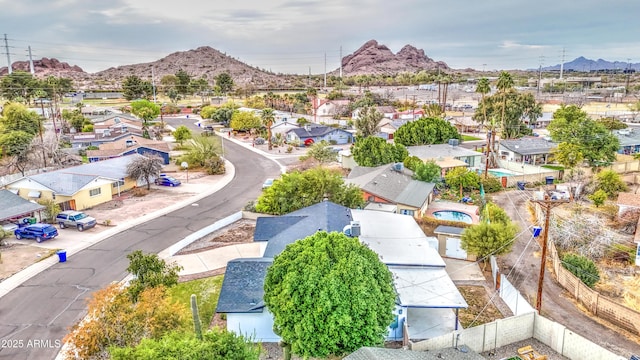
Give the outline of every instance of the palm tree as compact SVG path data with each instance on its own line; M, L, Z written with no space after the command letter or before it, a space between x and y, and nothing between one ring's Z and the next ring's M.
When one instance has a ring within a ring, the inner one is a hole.
M476 92L481 94L481 103L483 107L484 112L483 115L483 123L487 122L486 108L485 103L485 95L491 92L490 84L488 79L483 77L478 80L478 83L476 88Z
M505 116L507 97L507 93L513 88L514 84L513 79L509 73L503 70L500 74L496 84L498 91L502 97L501 123L502 130L502 134L506 133L505 124Z
M272 142L271 140L272 136L271 132L271 128L275 119L275 111L270 108L266 108L262 110L261 115L262 120L267 129L267 134L268 150L272 150Z

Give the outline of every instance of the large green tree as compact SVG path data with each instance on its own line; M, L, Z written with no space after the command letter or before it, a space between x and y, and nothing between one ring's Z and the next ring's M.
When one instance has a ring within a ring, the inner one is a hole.
M148 81L144 81L139 77L135 75L131 75L126 77L122 84L123 97L127 100L142 99L150 99L153 94L153 88L152 84Z
M359 242L358 238L351 238L339 232L326 233L322 231L289 245L282 253L275 257L272 265L268 268L264 288L264 301L274 318L274 331L282 337L283 341L291 345L292 352L304 357L325 357L331 354L340 355L352 352L363 346L378 346L383 343L387 328L393 320L393 310L396 296L390 271L379 259L377 254Z
M379 132L380 128L379 123L383 118L383 114L379 112L373 107L367 106L361 108L358 117L355 121L355 127L357 131L357 135L363 138L375 135Z
M215 85L219 90L222 94L226 94L232 91L233 90L234 82L229 73L228 72L224 72L219 74L219 75L215 77Z
M628 190L626 183L622 179L621 175L613 170L607 169L602 171L595 175L596 181L596 190L602 190L606 193L609 198L615 198L620 192L624 192Z
M394 134L394 142L406 146L412 146L447 143L449 139L462 139L456 128L447 121L441 118L421 118L415 121L408 122L399 127Z
M606 165L611 163L615 160L620 144L618 138L614 135L602 124L595 121L588 117L587 113L575 105L563 105L553 114L553 118L548 127L549 132L551 137L555 142L575 145L591 167L597 167Z
M10 158L9 166L14 168L21 172L23 176L29 164L29 154L31 150L31 143L35 136L23 131L10 131L12 132L0 133L0 150L2 150L2 156Z
M481 94L481 104L485 104L485 96L491 92L490 81L485 77L481 77L478 81L476 88L476 92ZM486 112L486 106L484 106L483 109L483 115L481 123L486 124L488 123Z
M352 149L352 153L355 161L358 165L368 167L373 167L396 162L403 162L408 155L408 152L404 146L400 144L392 144L379 137L371 136L366 138L360 139L355 143Z
M478 189L480 184L480 176L474 171L470 170L465 167L457 167L448 171L445 176L445 181L448 186L452 188L459 188L460 193L460 197L462 198L464 189L469 190Z
M136 100L131 103L131 112L143 120L143 124L142 129L143 133L143 137L150 138L149 131L149 122L157 118L160 114L161 110L160 106L150 101L145 99Z
M469 253L477 256L479 260L482 260L486 266L489 255L500 255L509 252L513 245L518 230L517 226L510 222L505 223L499 222L483 222L465 229L462 234L461 241L461 247Z
M39 115L35 112L30 110L24 105L17 103L8 103L5 104L0 117L0 133L6 133L14 131L23 131L31 135L35 135L40 132L41 120Z
M364 204L362 193L358 187L352 184L345 184L341 174L337 170L322 168L314 168L302 172L296 171L284 174L262 193L256 202L256 211L263 213L281 215L321 202L326 197L331 201L354 209Z
M252 129L257 129L262 125L261 118L252 112L246 111L237 111L232 114L230 122L230 126L233 130L242 131L248 131Z
M38 81L31 73L22 71L15 71L10 74L3 76L0 82L0 96L9 101L20 101L29 102L33 95L34 91L38 89L39 85Z
M441 168L433 160L425 162L421 162L417 164L415 169L414 176L415 179L426 182L434 182L439 179L440 179L441 175Z
M272 131L271 127L272 127L275 120L275 111L271 108L266 108L261 110L261 115L262 123L266 128L267 132L267 136L268 150L272 150Z
M179 69L176 73L175 75L177 80L176 87L177 92L182 95L187 95L191 93L190 82L191 84L191 77L185 70L181 69Z
M476 121L488 126L492 129L499 128L502 139L507 139L518 138L526 135L530 135L534 132L529 128L528 124L533 125L542 115L542 109L541 104L537 103L533 94L524 93L520 93L514 90L499 92L494 95L485 97L484 101L480 103L474 115Z

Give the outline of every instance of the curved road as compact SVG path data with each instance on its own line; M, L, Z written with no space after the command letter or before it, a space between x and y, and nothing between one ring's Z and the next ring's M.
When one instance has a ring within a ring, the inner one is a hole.
M52 359L56 357L63 337L68 333L68 329L86 315L86 300L94 291L104 287L115 280L122 280L127 274L125 269L129 265L126 255L135 250L157 253L196 231L243 208L249 200L255 199L259 194L264 178L275 177L281 172L275 162L229 141L225 141L225 158L235 165L235 177L229 184L214 194L198 201L199 206L186 206L176 211L131 228L104 240L70 257L68 262L57 264L30 279L3 297L0 303L0 359L20 360L25 359Z

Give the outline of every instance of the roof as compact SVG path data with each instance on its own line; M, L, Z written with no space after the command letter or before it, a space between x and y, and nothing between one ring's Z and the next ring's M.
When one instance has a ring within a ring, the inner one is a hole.
M427 237L412 216L369 210L352 210L353 220L360 222L361 233L358 239L379 255L382 262L388 265L424 266L439 268L444 268L446 264L435 248L430 246L430 239L437 242L435 238Z
M276 235L292 226L298 222L306 218L306 216L278 216L274 217L257 217L254 235L254 241L267 241Z
M553 149L557 147L557 143L552 142L538 137L524 137L519 139L504 140L500 140L500 146L508 150L518 154L525 155L529 155L546 154L550 153Z
M437 350L423 351L416 351L401 349L396 349L369 347L364 347L359 349L342 359L344 360L387 360L389 359L400 360L481 360L485 358L463 345L459 350L455 348L446 348Z
M295 217L291 219L280 220L284 222L283 224L276 221L263 220L256 223L256 230L259 234L259 239L268 241L263 257L274 257L282 252L288 244L315 234L319 230L330 232L335 231L341 232L352 220L351 212L349 208L328 201L321 202L280 217ZM285 223L286 223L292 224L286 228ZM265 234L272 235L267 239Z
M640 195L634 193L630 193L626 192L628 193L619 193L618 196L617 203L618 205L622 205L634 207L640 207Z
M321 137L325 135L335 131L347 133L350 137L352 134L344 130L332 127L321 125L311 125L311 126L295 128L289 130L287 133L292 132L296 134L300 138L306 138Z
M458 146L452 146L448 144L431 144L433 145L409 146L407 148L409 155L418 157L423 160L443 158L456 158L472 156L482 156L482 154L475 151Z
M614 132L618 139L621 147L628 146L632 146L639 145L640 143L640 133L637 132L632 129L623 129L628 131L628 134L626 131L623 133L618 132Z
M438 225L434 231L435 234L446 234L457 235L461 235L465 228L450 226Z
M100 177L115 181L126 178L126 166L134 159L141 156L137 154L130 155L76 166L29 176L25 178L36 182L50 189L54 192L63 195L72 195L84 187L90 182Z
M366 192L396 203L407 205L418 208L421 208L428 199L434 188L434 184L412 179L413 172L403 167L401 171L395 170L394 165L387 165L371 168L357 166L352 170L347 178L346 182L357 185L361 189Z
M420 308L464 308L469 307L444 268L401 266L388 266L393 276L395 287L398 297L400 306Z
M264 291L264 282L266 277L267 269L273 262L273 258L242 258L229 261L227 264L226 270L217 305L216 312L221 313L257 313L262 312L265 305L263 301Z
M29 214L31 213L45 208L44 206L27 200L15 194L8 190L0 190L0 220L4 220Z

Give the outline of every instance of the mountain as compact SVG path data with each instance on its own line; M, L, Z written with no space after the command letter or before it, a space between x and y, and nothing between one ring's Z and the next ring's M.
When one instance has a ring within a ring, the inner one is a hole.
M245 85L250 83L258 87L263 86L278 86L284 83L284 78L248 65L208 46L204 46L193 50L175 52L154 62L144 63L114 67L92 74L95 80L115 80L120 82L130 75L134 74L144 79L151 79L153 70L153 76L158 83L166 75L173 75L181 69L187 72L194 79L203 77L211 81L219 74L225 72L229 73L237 85Z
M563 70L568 71L570 70L582 72L600 71L607 70L624 70L628 68L633 69L637 71L640 70L640 63L633 63L618 61L611 62L601 59L595 61L581 56L569 62L564 63ZM542 68L543 71L559 71L561 66L560 63L556 65Z
M414 72L422 70L430 70L439 68L445 70L450 70L447 64L441 61L437 62L425 55L424 50L416 48L410 45L406 45L395 55L387 46L379 44L376 40L368 41L352 54L345 56L342 60L342 67L343 75L382 74L388 74L392 75L402 72Z
M69 73L86 74L83 69L76 65L70 65L65 62L61 62L54 58L49 59L45 57L40 60L34 60L33 63L35 72L40 75L47 76L51 75L58 76L63 76ZM28 61L17 61L12 63L12 69L15 71L21 71L30 72L30 66ZM0 68L0 76L6 75L8 72L6 66Z

